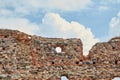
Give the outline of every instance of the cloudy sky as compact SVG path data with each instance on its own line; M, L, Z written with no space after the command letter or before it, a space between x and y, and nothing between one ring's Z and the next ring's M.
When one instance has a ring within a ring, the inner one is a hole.
M79 38L82 40L84 47L83 45L84 51L84 55L87 55L89 50L93 44L94 45L97 42L102 41L106 41L110 39L112 37L119 36L120 34L120 0L0 0L0 28L9 29L15 29L29 34L33 34L46 37L53 37L72 38Z
M84 51L84 55L87 55L89 50L93 44L94 45L97 42L102 41L106 41L110 39L111 37L120 36L120 0L0 0L0 28L9 29L14 29L19 30L26 33L31 34L47 37L53 37L72 38L79 38L82 40L84 47L83 45Z

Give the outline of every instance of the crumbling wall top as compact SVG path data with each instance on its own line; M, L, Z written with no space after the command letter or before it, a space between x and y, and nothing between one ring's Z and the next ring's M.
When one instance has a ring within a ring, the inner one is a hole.
M7 30L1 29L0 32L0 79L7 79L11 80L18 79L23 79L28 80L26 79L33 80L60 80L61 75L62 76L66 76L69 80L100 80L98 79L110 80L115 77L120 77L120 68L119 70L120 64L120 37L118 37L114 38L107 42L100 43L96 43L92 48L90 51L88 56L86 57L83 56L83 50L82 43L80 39L73 38L69 39L55 38L46 38L38 36L25 34L25 33L14 30Z

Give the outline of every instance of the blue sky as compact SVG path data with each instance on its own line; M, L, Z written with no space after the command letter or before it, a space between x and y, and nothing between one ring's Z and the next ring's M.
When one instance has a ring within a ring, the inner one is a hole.
M79 38L82 40L83 44L84 51L84 55L87 55L89 50L96 42L103 41L108 41L111 37L120 36L120 0L0 0L0 28L7 29L14 29L19 30L26 33L30 34L37 35L45 37L53 37L72 38Z

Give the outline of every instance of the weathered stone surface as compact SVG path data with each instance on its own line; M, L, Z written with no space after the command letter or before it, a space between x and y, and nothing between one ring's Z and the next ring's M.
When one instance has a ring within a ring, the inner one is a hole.
M28 35L24 33L14 30L5 30L1 29L0 32L0 80L49 80L60 80L61 75L62 76L66 76L69 80L110 80L115 77L120 77L120 37L118 37L114 38L107 42L101 43L96 43L90 51L88 56L86 57L83 56L82 47L82 43L80 39L76 39L74 38L70 39L54 38L47 38L35 36ZM56 51L56 47L57 48L62 48L58 51Z

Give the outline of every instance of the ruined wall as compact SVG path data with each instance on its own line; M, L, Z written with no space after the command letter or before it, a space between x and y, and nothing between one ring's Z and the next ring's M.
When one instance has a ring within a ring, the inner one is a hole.
M60 80L60 76L65 76L70 80L110 80L115 77L119 77L120 75L120 68L119 70L120 64L120 38L114 38L112 39L108 42L95 44L91 50L90 49L90 54L86 57L83 56L82 47L82 43L80 39L76 39L74 38L70 39L54 38L46 38L35 36L28 35L24 33L18 31L12 30L0 30L0 80L7 80L5 79L12 80L39 80ZM61 49L58 53L56 50L57 48Z
M119 70L120 66L120 37L115 37L117 38L114 38L107 42L99 43L95 44L90 51L89 56L91 60L92 62L93 60L96 70L95 74L96 76L100 75L102 76L98 76L104 78L108 77L109 78L113 78L119 76L120 78L120 68Z

